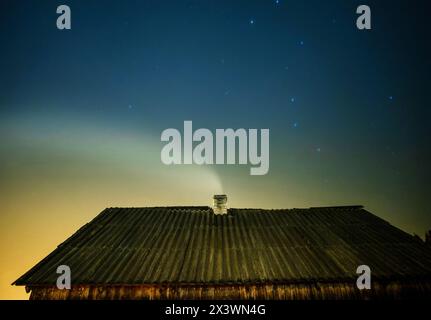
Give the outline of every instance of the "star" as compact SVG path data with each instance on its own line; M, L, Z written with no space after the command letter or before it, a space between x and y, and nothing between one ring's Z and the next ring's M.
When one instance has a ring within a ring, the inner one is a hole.
M295 102L295 98L293 97L289 100L293 103Z
M293 125L294 128L297 128L299 124L296 122L294 122Z
M252 24L253 25L255 21L252 19L250 20L250 24Z
M315 150L320 153L321 152L321 148L319 147Z
M304 41L301 40L300 43L301 46L304 45Z
M388 96L389 100L393 100L393 96L389 96L389 98Z

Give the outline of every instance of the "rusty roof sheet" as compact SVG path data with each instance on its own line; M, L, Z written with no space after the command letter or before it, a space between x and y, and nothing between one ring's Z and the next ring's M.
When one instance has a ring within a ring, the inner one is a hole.
M173 283L192 284L209 283L213 284L278 282L339 281L357 278L356 268L363 264L370 266L374 279L386 279L429 278L431 274L431 251L423 242L393 226L358 206L299 209L267 210L263 209L229 209L227 215L215 215L210 207L155 207L133 208L108 208L74 234L49 255L14 283L18 285L55 285L57 277L56 268L60 265L67 265L71 268L72 284L100 284L121 285Z

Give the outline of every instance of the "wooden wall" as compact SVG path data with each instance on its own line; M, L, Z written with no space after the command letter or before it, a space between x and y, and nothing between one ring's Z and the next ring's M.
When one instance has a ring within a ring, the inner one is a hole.
M261 284L239 285L178 285L174 286L146 285L122 286L76 286L69 290L60 290L55 287L48 287L40 286L28 288L31 292L30 300L39 300L51 299L60 300L71 299L90 300L130 300L145 299L149 300L164 299L184 299L188 300L201 299L261 299L292 300L351 299L366 299L383 298L396 299L422 297L431 295L431 282L418 282L405 283L393 282L382 284L374 282L372 290L358 290L353 283L326 283L304 284Z

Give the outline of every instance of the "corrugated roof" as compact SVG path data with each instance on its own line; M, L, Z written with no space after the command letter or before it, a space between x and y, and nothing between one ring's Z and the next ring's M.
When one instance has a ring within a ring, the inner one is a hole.
M214 215L211 207L158 207L136 208L107 208L63 243L58 248L15 282L16 285L55 285L57 277L56 268L60 265L67 265L71 268L73 284L116 284L123 285L165 283L213 284L224 283L335 281L357 278L356 270L359 265L365 264L371 267L373 279L385 279L428 278L431 274L431 251L422 242L370 213L359 206L273 210L255 209L229 209L227 215Z

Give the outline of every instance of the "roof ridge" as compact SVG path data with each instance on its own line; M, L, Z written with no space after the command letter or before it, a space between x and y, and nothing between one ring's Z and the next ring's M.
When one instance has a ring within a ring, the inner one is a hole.
M105 209L147 209L164 208L195 208L204 209L213 209L209 206L140 206L136 207L109 207Z
M243 208L237 207L231 207L227 210L263 210L267 211L290 210L299 210L322 209L362 209L365 207L362 205L347 205L343 206L324 206L296 208L297 207L289 208L253 208L247 207ZM105 209L156 209L160 208L177 209L193 209L212 210L212 207L208 206L194 206L187 205L183 206L153 206L131 207L109 207Z
M343 206L331 206L315 207L311 207L308 209L362 209L365 207L362 205L347 205Z

